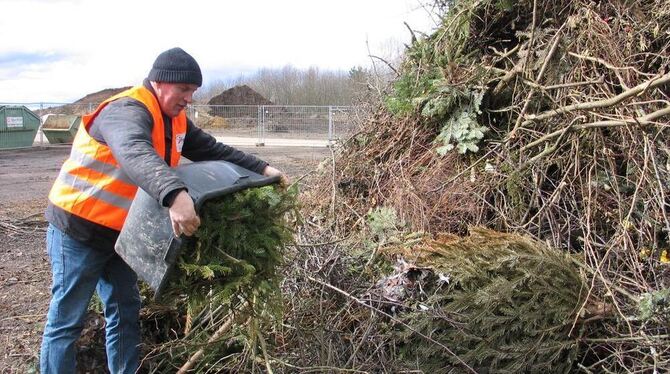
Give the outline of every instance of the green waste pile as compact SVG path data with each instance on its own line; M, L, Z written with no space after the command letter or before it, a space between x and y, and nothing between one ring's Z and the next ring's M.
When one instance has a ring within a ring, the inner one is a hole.
M596 310L589 324L576 325L570 338L579 340L554 358L570 362L562 366L556 360L547 364L563 372L637 372L670 370L670 331L665 304L670 283L670 199L670 54L670 0L560 0L554 1L460 0L434 2L443 11L439 27L427 36L416 35L403 60L394 83L380 98L380 105L342 149L305 197L305 215L316 242L336 242L318 251L341 249L346 245L336 240L348 239L349 258L342 255L302 293L320 295L311 305L347 303L346 313L339 309L336 320L304 308L294 310L293 320L322 320L327 352L311 350L313 358L299 361L303 367L324 365L376 372L417 369L429 356L416 357L416 365L408 367L398 350L402 346L391 330L404 329L439 347L440 336L430 335L431 340L399 323L422 296L401 301L389 301L375 293L375 282L391 270L378 256L385 247L413 232L466 234L472 226L526 235L580 259L586 287L574 315L590 315L588 308ZM379 209L392 210L389 235L374 237L368 224L368 214ZM325 268L320 261L306 257L304 273ZM295 339L317 338L306 328L293 334ZM488 361L469 360L477 371L492 367ZM507 331L483 325L494 337ZM395 316L382 315L390 303ZM448 363L436 372L447 372L454 367Z

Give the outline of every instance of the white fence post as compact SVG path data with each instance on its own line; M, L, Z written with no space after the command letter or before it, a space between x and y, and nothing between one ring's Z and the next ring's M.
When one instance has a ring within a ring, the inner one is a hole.
M328 145L331 146L333 141L333 113L332 106L328 106Z
M40 123L38 131L39 131L39 143L40 147L44 146L44 138L43 140L44 135L42 131L42 127L44 123L42 119L44 116L45 115L40 115ZM40 103L40 113L43 113L44 105L43 103Z
M258 106L257 117L257 138L256 146L264 146L263 132L264 126L264 106L260 105Z

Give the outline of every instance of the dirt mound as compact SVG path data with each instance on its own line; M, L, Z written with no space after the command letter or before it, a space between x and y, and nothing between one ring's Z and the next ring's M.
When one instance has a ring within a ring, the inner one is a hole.
M210 105L274 105L274 103L264 97L263 96L246 85L239 85L231 88L212 98L208 103Z
M45 114L65 114L69 115L73 114L80 115L85 114L95 109L99 103L110 97L130 88L131 86L126 87L102 89L104 90L89 94L78 100L72 103L56 107L47 108L42 110L37 110L36 113L41 116Z
M132 87L127 85L127 87L102 89L104 90L89 94L78 100L72 104L87 104L92 103L97 105L106 99Z

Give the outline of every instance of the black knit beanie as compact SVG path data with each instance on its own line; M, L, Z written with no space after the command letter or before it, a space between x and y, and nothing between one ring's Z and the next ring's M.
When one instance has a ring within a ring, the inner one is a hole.
M176 83L181 83L196 84L199 88L202 84L202 75L199 65L193 57L180 48L173 48L159 54L154 63L149 73L148 77L149 81Z

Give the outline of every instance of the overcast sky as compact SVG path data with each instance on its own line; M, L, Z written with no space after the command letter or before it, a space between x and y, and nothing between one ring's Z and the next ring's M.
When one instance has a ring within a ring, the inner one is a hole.
M105 1L83 0L0 0L0 102L70 102L98 90L138 84L147 74L156 56L166 49L179 46L195 57L203 70L204 85L217 80L229 80L264 67L281 67L289 64L299 68L316 67L332 70L345 70L358 65L369 66L368 45L372 54L386 57L411 38L403 22L407 22L413 29L426 32L434 28L435 22L427 10L420 5L427 0L341 0L337 1L207 0L123 0Z

